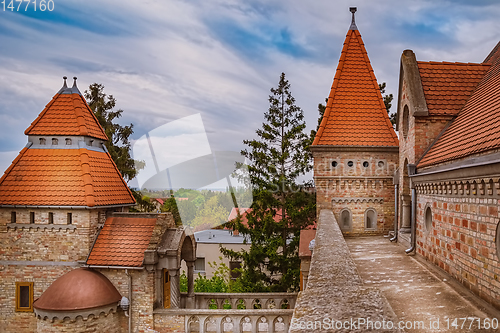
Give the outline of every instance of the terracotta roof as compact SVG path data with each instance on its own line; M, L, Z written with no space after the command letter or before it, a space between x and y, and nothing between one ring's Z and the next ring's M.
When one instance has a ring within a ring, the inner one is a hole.
M370 146L398 146L398 140L390 121L372 68L360 34L358 30L349 30L345 40L327 104L325 113L314 141L312 145Z
M306 229L308 230L301 230L300 234L299 245L299 258L307 258L312 256L312 253L309 247L310 242L314 239L316 234L316 230Z
M58 135L87 136L101 139L107 141L108 139L104 131L75 84L72 88L67 88L65 82L63 88L56 94L39 115L25 131L25 135Z
M85 268L77 268L65 274L52 283L38 299L33 303L33 307L37 309L53 311L71 311L95 308L112 304L121 300L121 295L110 281L101 273L91 269Z
M0 180L0 205L45 206L85 206L89 207L100 206L135 204L133 196L108 153L84 149L42 149L24 148L6 171Z
M109 217L106 221L98 236L96 241L87 260L87 265L138 267L142 266L144 258L144 254L150 243L157 220L156 218L134 217Z
M418 66L425 98L427 104L429 115L457 115L478 84L481 79L489 68L489 64L467 63L439 62L429 62L417 61Z
M497 58L496 62L491 66L484 76L474 92L457 117L419 162L418 167L423 167L432 165L495 149L500 148L500 109L500 59Z

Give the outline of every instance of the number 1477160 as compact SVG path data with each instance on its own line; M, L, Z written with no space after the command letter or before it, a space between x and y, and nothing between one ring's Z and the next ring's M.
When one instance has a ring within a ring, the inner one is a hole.
M18 11L16 12L23 11L53 11L55 6L54 1L52 0L2 0L0 2L2 11L13 11L11 12Z

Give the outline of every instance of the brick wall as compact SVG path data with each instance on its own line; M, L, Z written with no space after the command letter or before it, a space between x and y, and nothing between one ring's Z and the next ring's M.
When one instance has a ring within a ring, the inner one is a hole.
M180 315L170 316L163 314L155 314L154 319L155 331L163 333L163 332L184 333L185 331L185 315Z
M96 210L35 209L19 208L14 209L0 208L0 260L5 262L0 265L0 281L2 292L0 296L0 319L3 324L1 330L8 332L34 332L36 328L36 319L33 313L15 312L15 288L16 282L33 282L33 288L34 300L39 297L57 278L77 267L77 261L86 259L96 231L100 212ZM7 227L11 222L11 212L16 212L16 227ZM67 229L67 213L72 213L72 229ZM53 213L54 220L52 225L48 224L49 211ZM30 211L35 213L34 223L30 225ZM40 261L55 262L42 265L37 265L33 261ZM31 261L25 264L9 263L13 261Z
M345 234L382 234L393 228L394 216L394 195L393 174L397 166L398 152L376 151L362 151L352 149L354 151L314 151L314 176L316 188L318 211L322 209L332 209L338 221L340 221L340 214L343 209L349 209L352 214L352 228L348 231L343 230ZM377 230L365 230L365 212L370 208L377 212ZM333 167L332 162L336 162L337 166ZM352 162L352 167L347 163Z
M132 328L133 332L147 332L154 329L154 323L153 312L155 300L155 285L154 272L149 272L145 270L128 270L132 277ZM124 269L99 269L99 271L109 279L117 289L122 296L128 297L128 279ZM124 331L128 326L128 318L125 324Z
M472 291L500 309L500 261L497 254L495 240L495 234L498 227L500 202L497 198L459 197L417 193L417 252L447 272ZM425 224L425 217L426 207L431 207L432 215L432 227L428 229Z
M108 314L102 314L97 317L91 316L87 319L83 321L82 317L77 317L76 320L69 320L69 317L65 320L54 320L54 323L50 320L37 320L37 328L36 332L41 333L65 333L88 332L99 332L114 333L127 332L120 327L120 318L125 316L112 312Z

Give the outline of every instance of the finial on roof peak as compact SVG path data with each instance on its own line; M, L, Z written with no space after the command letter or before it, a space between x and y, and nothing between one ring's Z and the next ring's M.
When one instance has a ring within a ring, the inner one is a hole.
M352 20L350 28L350 30L357 30L357 27L355 23L355 12L357 11L357 7L350 7L349 9L352 14Z

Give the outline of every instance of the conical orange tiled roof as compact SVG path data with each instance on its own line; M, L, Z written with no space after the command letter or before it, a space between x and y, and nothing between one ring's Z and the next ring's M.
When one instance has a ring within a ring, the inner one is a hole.
M99 124L75 85L71 89L64 84L63 88L59 91L25 133L29 135L29 143L19 154L0 179L0 206L60 206L83 207L122 206L135 204L135 199L102 142L96 144L92 138L107 140L104 130Z
M51 101L39 115L25 131L25 135L61 135L88 136L108 141L107 136L76 86L76 77L75 82L72 88L67 87L65 81L62 89L53 97Z
M314 141L312 145L359 146L398 146L398 140L387 113L383 99L360 34L353 22L346 36L341 55L327 104L324 116Z

